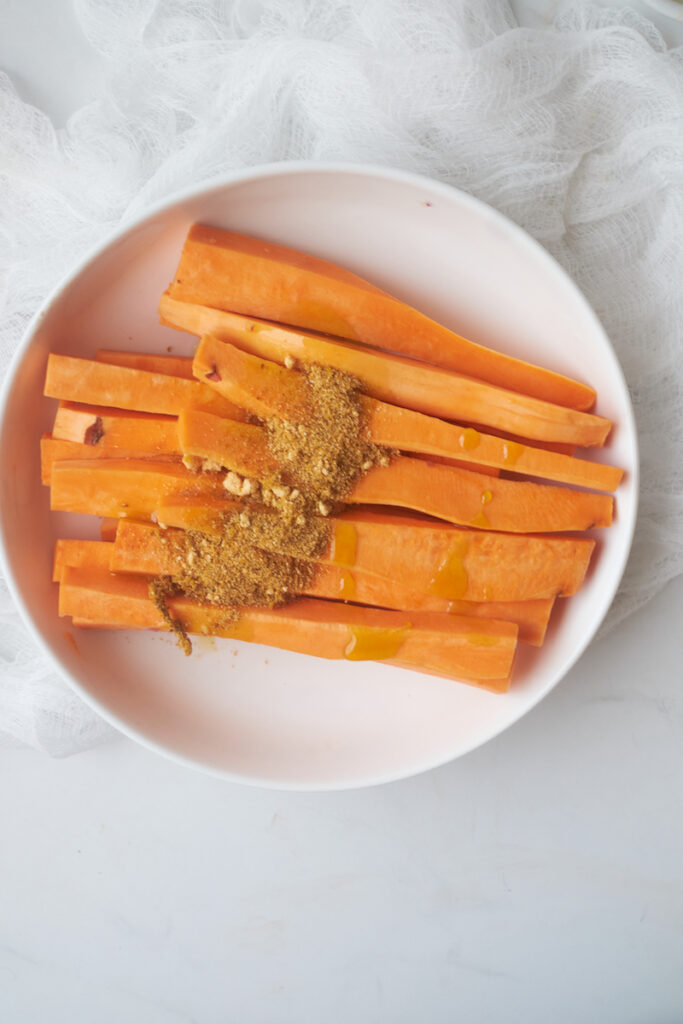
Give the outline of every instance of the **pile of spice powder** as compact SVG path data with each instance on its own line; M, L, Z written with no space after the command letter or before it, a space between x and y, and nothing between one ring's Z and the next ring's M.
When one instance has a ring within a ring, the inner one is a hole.
M295 423L279 418L267 420L268 446L305 500L307 511L326 515L350 493L359 477L376 465L388 465L392 453L368 441L364 422L360 380L338 369L309 363L303 367L310 397L307 422Z
M268 447L283 467L279 481L245 481L233 472L226 473L227 490L242 496L243 510L222 515L220 532L214 536L195 530L168 533L164 540L171 554L172 574L154 580L149 593L187 654L192 646L182 625L168 612L166 597L179 592L199 601L219 605L236 619L240 607L273 607L293 600L310 586L318 567L315 560L330 544L331 529L325 517L340 507L358 479L375 465L387 465L394 453L367 440L359 380L335 368L312 364L302 367L310 397L307 421L301 424L274 418L267 420ZM213 464L204 471L215 471Z

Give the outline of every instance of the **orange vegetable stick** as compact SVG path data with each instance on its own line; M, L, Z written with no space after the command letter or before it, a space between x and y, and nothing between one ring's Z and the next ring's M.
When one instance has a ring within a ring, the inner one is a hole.
M338 517L330 517L332 539L329 547L317 560L350 570L376 574L407 589L416 597L439 597L449 601L516 602L572 595L582 585L595 545L592 539L584 537L530 536L461 529L437 521L362 509L350 509ZM211 498L169 497L155 509L158 522L168 526L217 534L222 531L225 514L240 509L240 503ZM285 553L297 555L293 549Z
M483 686L498 692L506 690L516 645L517 628L513 623L423 612L405 613L306 598L281 608L268 609L252 608L244 610L236 622L226 622L226 610L218 606L204 605L178 595L168 600L171 614L180 619L190 633L203 633L245 640L329 659L380 660L396 665L426 671ZM66 567L60 587L59 613L88 621L139 629L168 629L164 619L149 597L147 580L132 576Z
M148 457L156 461L173 462L179 463L181 459L180 454L148 453L139 450L121 448L116 451L109 450L105 447L95 446L57 439L45 434L41 439L41 480L44 485L50 486L52 469L55 462L64 461L90 459L135 458L139 459Z
M324 260L254 238L197 224L190 229L169 294L176 300L200 304L320 331L393 351L450 368L457 372L555 403L583 410L590 408L595 400L594 389L554 372L473 343L356 276Z
M515 623L518 628L518 642L533 646L543 646L552 610L554 606L554 598L527 601L509 602L479 602L453 601L449 603L448 613L501 620ZM431 609L431 604L424 607Z
M417 601L409 594L404 594L388 581L365 572L350 574L348 570L332 565L321 565L318 579L308 593L312 596L326 597L403 610L426 610L477 616L515 622L519 629L518 641L538 645L542 642L553 601L481 603L462 601L454 602L443 598L426 596L422 601ZM85 540L59 539L55 546L53 580L60 581L65 566L152 575L173 573L173 562L168 546L160 542L162 531L153 524L119 520L107 520L113 527L111 538L116 544ZM397 596L407 603L394 604L365 599L368 594L378 594L396 600ZM163 534L169 538L180 530L172 530ZM355 591L353 596L345 592L350 587ZM359 578L362 586L355 586Z
M110 563L114 548L114 544L97 541L74 539L58 539L55 545L52 581L59 582L66 567L74 567L110 571Z
M167 354L145 353L111 349L99 349L96 354L96 361L114 365L185 378L190 380L194 379L192 371L192 358Z
M611 525L613 512L613 499L607 495L523 481L489 478L456 467L452 468L405 457L399 457L386 467L375 467L357 482L350 497L353 502L373 505L394 506L420 512L456 524L515 533L536 533L580 531Z
M308 396L301 373L292 373L276 363L255 357L231 345L208 335L202 339L195 355L193 367L197 379L203 380L226 398L259 417L266 418L273 416L303 422L309 419ZM498 475L498 470L480 466L473 462L466 468L489 475ZM449 464L461 465L459 460L452 457L447 460ZM361 396L362 403L371 403L375 400Z
M176 416L182 408L189 407L206 409L223 416L230 416L238 420L244 419L243 411L216 394L213 390L195 380L186 380L178 377L110 365L95 361L54 354L49 354L44 394L48 397L90 405L111 406L116 408Z
M569 409L494 386L407 358L373 351L354 344L301 333L278 325L176 300L164 294L159 307L162 323L199 336L211 334L259 357L284 364L286 356L305 362L314 362L338 368L360 378L365 393L380 400L446 419L455 419L513 432L526 438L588 446L602 446L609 432L610 421L598 416Z
M497 468L478 464L474 462L464 461L459 459L434 455L429 455L418 453L414 453L413 457L429 462L450 466L454 466L469 470L471 472L478 473L487 476L499 477L501 471Z
M52 438L71 441L97 449L128 455L139 452L151 455L180 454L177 433L177 418L117 409L104 406L93 406L61 401L57 411L52 431Z
M374 467L358 480L346 500L354 503L377 504L412 509L456 524L517 533L574 531L611 524L613 500L610 496L521 481L497 479L462 469L399 456L386 467ZM250 478L265 480L277 471L278 465L269 451L264 428L251 424L236 424L197 410L184 410L178 418L178 432L181 449L185 454L209 460Z
M360 396L368 435L370 441L395 449L458 460L459 464L470 462L598 490L615 491L624 473L618 468L562 455L508 441L413 411L384 403L367 396ZM208 334L202 338L195 354L193 368L196 378L206 382L224 397L262 418L276 417L305 424L311 416L310 393L303 374L268 360L260 359Z
M184 410L178 418L178 438L183 455L204 459L243 475L265 481L277 475L281 469L280 462L269 452L265 438L263 428L255 424L239 423L196 410Z
M169 374L190 379L195 379L193 372L193 357L134 353L121 350L102 349L97 352L98 361ZM553 451L560 451L565 454L573 454L576 446L572 445L550 442L536 441L534 446ZM501 433L502 437L512 440L518 441L521 439ZM482 467L484 472L490 472L492 467ZM474 470L475 464L469 463L469 467ZM70 403L60 403L64 405Z
M178 463L147 460L113 459L60 461L53 463L51 481L51 509L113 518L122 517L148 519L154 510L166 497L186 495L196 497L217 497L225 493L220 475L208 473L193 473Z
M517 623L519 641L539 646L543 641L553 603L552 599L521 602L478 603L465 601L452 601L445 597L427 594L416 597L412 591L399 583L361 570L351 570L332 564L319 564L314 578L303 593L311 597L350 601L360 604L406 611L421 610L489 618ZM175 529L162 530L151 524L120 520L114 545L101 546L106 550L106 567L113 571L155 575L174 574L173 554L167 542L183 532ZM60 568L67 564L86 568L89 564L78 548L79 561L69 561L70 551L68 547L60 562ZM92 569L103 564L96 559L105 554L95 547Z
M518 626L518 642L534 646L542 646L554 603L553 598L519 601L480 602L460 600L455 601L429 594L420 599L413 597L411 592L369 572L360 572L363 583L362 595L369 596L373 580L378 580L391 590L392 600L399 599L397 604L389 602L380 606L405 610L423 610L494 619L513 622ZM329 596L338 599L380 605L377 600L360 600L358 594L352 598L348 596L349 582L353 588L359 574L332 565L322 567L336 570L336 589L328 582ZM80 550L78 564L73 549L69 548L61 557L60 572L62 564L79 565L83 567L108 567L112 552L101 550L101 559L96 552L92 561L86 551ZM103 520L109 526L105 540L115 541L117 525L142 526L146 524L132 524L129 520ZM119 565L116 571L124 571L123 565ZM108 544L110 550L114 544Z
M535 439L533 443L535 448L541 449L552 452L557 452L561 454L572 456L576 453L577 446L575 444L547 441L548 440ZM513 441L520 444L526 444L528 440L513 433L498 428L495 435L504 440ZM462 426L469 427L475 426L473 424L463 423Z

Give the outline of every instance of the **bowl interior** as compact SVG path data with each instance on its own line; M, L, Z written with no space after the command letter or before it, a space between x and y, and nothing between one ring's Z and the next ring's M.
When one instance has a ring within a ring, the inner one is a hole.
M534 705L563 675L591 639L612 600L628 554L636 509L637 453L630 401L614 353L586 302L550 257L505 218L452 189L411 176L363 169L288 166L258 172L184 199L151 215L115 239L66 284L39 317L13 369L3 414L0 456L5 483L0 511L5 558L14 592L28 622L76 689L118 727L156 748L215 772L265 784L310 788L352 786L408 775L451 759L496 734ZM327 662L231 641L199 641L196 656L186 659L165 636L77 631L57 615L57 587L50 582L53 543L57 536L97 536L96 522L84 517L49 514L47 490L39 484L39 437L50 428L56 403L40 397L48 351L91 357L99 346L191 354L195 339L159 325L156 311L159 297L171 279L188 225L197 220L265 237L337 261L469 337L589 381L599 392L597 411L616 422L609 445L594 457L625 466L628 474L617 496L617 519L609 531L598 531L599 551L583 591L556 610L548 639L542 650L521 648L512 691L502 698L439 679L376 664Z

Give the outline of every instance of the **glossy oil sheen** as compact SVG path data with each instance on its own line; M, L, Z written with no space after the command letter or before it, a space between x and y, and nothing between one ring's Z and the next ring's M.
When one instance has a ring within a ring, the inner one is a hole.
M397 657L404 642L410 631L410 624L408 621L404 626L393 628L382 628L358 626L351 629L352 637L345 650L345 658L350 661L381 661Z
M332 540L331 561L340 566L353 567L356 561L357 537L357 530L353 523L342 520L337 520L334 525Z

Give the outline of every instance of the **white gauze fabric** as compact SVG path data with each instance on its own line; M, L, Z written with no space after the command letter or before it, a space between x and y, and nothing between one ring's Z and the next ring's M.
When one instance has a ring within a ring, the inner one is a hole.
M76 0L77 16L88 39L111 63L106 95L76 113L59 132L41 112L21 102L6 76L0 82L0 279L1 283L0 356L4 368L31 314L70 264L115 227L163 196L231 169L282 159L350 160L396 166L425 173L474 194L522 225L562 263L595 308L618 351L636 406L643 462L642 504L634 551L606 629L634 611L683 568L683 479L680 442L683 402L683 53L667 50L654 26L627 9L612 10L579 4L566 7L548 30L520 29L504 0L163 0ZM60 756L83 748L106 736L109 730L72 695L32 646L3 589L0 593L0 727L9 741L32 744Z

